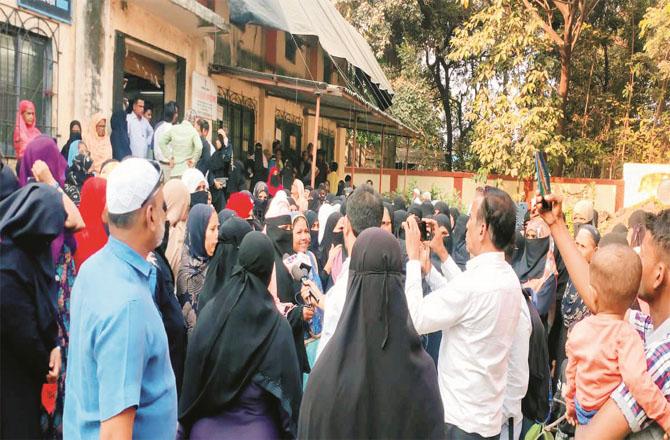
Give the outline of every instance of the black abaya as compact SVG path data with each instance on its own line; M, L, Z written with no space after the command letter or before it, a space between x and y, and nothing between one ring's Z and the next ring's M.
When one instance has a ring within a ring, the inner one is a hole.
M443 438L444 428L443 409L438 387L437 374L433 361L423 349L419 337L411 323L404 293L401 253L397 240L390 234L378 228L364 230L357 239L352 252L347 300L336 331L317 362L310 376L301 407L298 438L312 439L339 438Z
M63 195L48 185L31 183L8 196L0 205L0 292L0 323L1 329L0 386L0 438L41 438L40 409L41 386L45 381L49 368L50 353L57 345L58 328L57 319L55 270L50 247L52 240L62 233L66 216L62 200Z
M187 432L194 423L202 418L216 416L226 411L240 394L252 381L277 399L278 407L283 416L281 420L290 420L289 426L279 426L283 431L283 437L295 437L301 394L300 377L289 326L277 310L268 289L273 267L272 245L268 237L259 232L250 232L242 241L239 251L239 264L228 283L220 288L209 304L202 310L189 343L182 393L179 404L179 419Z
M235 216L233 216L222 222L219 227L218 242L215 252L210 261L203 288L199 297L200 307L204 307L206 303L213 299L217 291L228 282L238 261L238 257L239 247L242 240L252 229L248 222Z

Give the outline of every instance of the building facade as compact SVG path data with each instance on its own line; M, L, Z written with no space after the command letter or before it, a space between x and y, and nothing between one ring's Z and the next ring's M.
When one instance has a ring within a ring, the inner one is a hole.
M122 109L129 99L141 96L153 110L153 124L162 118L164 103L174 100L179 104L181 117L188 108L211 122L213 128L224 127L232 140L236 156L242 158L259 142L268 150L275 139L280 141L284 149L298 157L314 139L328 159L343 164L356 154L355 144L347 143L347 130L366 130L387 136L414 136L415 132L403 125L383 111L390 103L392 91L375 83L381 72L367 44L342 18L327 0L315 0L316 7L303 21L340 20L330 27L341 27L330 34L315 35L310 29L290 33L297 25L271 17L270 24L247 13L242 20L237 7L253 7L256 1L192 0L0 0L0 146L5 156L13 156L12 134L19 99L30 99L36 104L39 129L63 143L68 136L70 120L80 120L85 128L91 115L99 111L109 115L115 110ZM285 8L298 0L281 2Z

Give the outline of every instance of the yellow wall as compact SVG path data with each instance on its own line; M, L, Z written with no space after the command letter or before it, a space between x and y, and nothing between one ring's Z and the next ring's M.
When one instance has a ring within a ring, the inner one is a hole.
M215 50L213 38L194 36L159 18L133 1L109 0L92 3L80 0L73 2L72 24L58 23L58 47L60 51L57 68L54 76L55 96L53 102L52 125L56 126L59 144L68 136L70 120L78 119L86 126L91 115L99 110L108 115L112 114L115 35L118 30L134 39L186 60L185 111L191 107L191 79L194 71L206 75ZM277 109L302 119L302 148L314 140L314 117L304 117L305 106L292 101L266 96L264 90L241 80L216 74L213 78L218 86L255 100L257 106L255 139L268 149L275 138L275 115ZM316 72L307 72L313 48L305 44L297 55L293 64L284 58L284 41L288 34L277 32L277 66L296 76L323 81L324 53L321 45L317 46ZM260 26L248 25L243 29L230 25L231 56L235 65L239 47L264 58L264 32ZM338 128L335 121L320 118L319 125L335 134L335 159L340 166L339 175L344 178L344 158L346 150L346 129ZM91 49L91 33L85 24L91 20L91 7L100 9L93 14L100 25L100 49ZM166 100L175 98L175 65L166 64ZM217 2L217 12L227 18L227 2ZM0 0L1 4L16 8L17 0ZM88 57L99 59L99 66L93 66ZM21 9L23 15L38 15ZM337 80L338 75L332 75L333 80Z

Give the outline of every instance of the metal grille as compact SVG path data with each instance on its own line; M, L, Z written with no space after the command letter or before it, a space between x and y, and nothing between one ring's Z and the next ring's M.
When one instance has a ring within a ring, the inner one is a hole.
M25 99L32 101L35 105L36 110L37 126L42 133L56 137L57 115L53 102L58 52L56 45L57 40L58 24L4 5L0 5L0 148L5 157L14 157L13 136L19 101Z

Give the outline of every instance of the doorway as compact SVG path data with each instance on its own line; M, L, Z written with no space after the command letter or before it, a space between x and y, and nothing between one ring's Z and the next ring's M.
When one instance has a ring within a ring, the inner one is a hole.
M128 105L134 98L142 98L145 102L145 109L152 108L151 122L154 127L163 117L163 112L165 104L170 101L176 101L182 118L184 113L186 78L186 63L184 59L154 46L117 31L115 42L114 77L114 110L122 109L127 110Z

